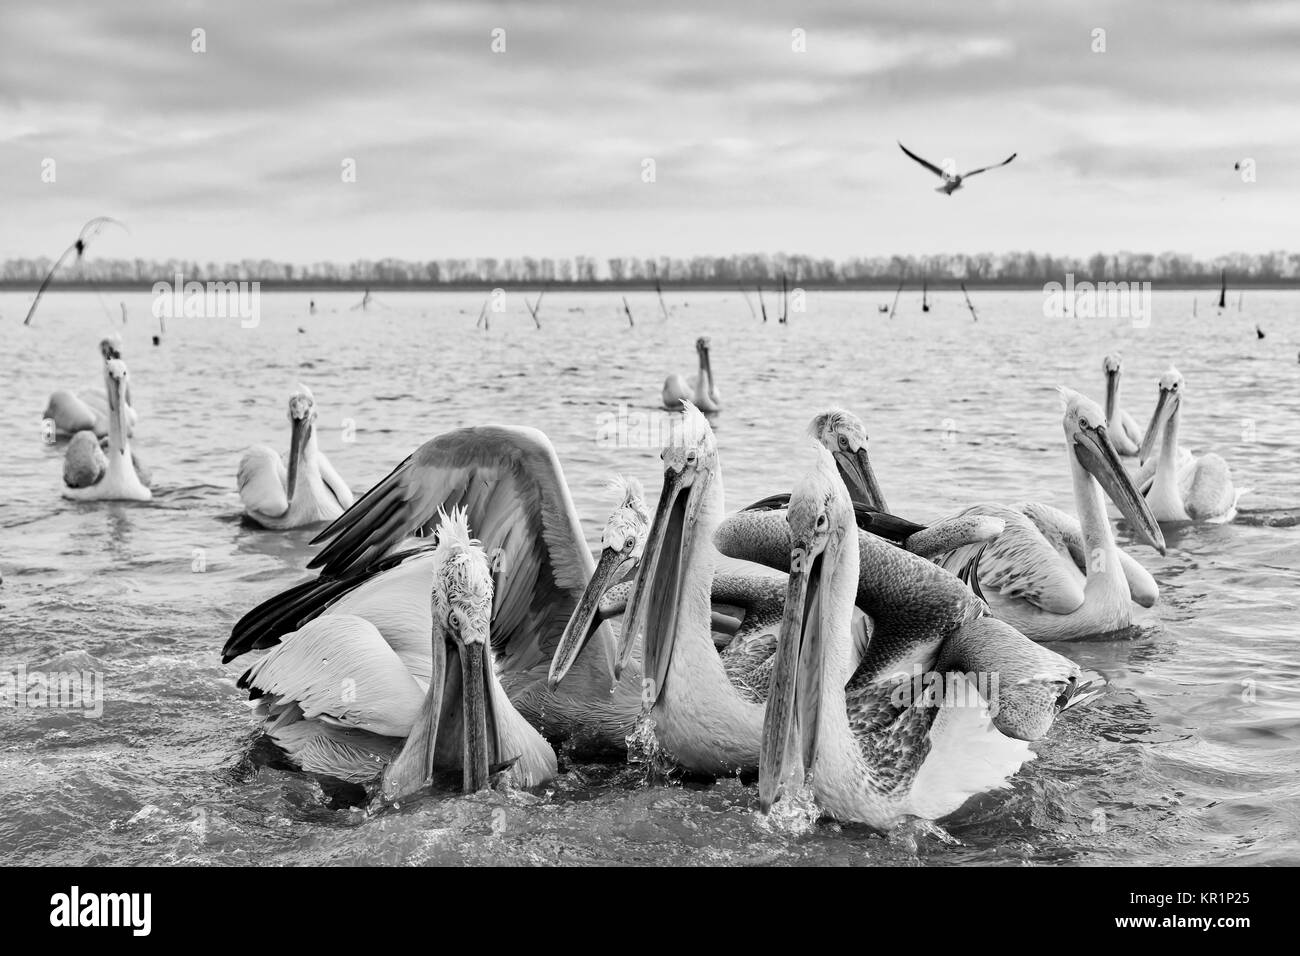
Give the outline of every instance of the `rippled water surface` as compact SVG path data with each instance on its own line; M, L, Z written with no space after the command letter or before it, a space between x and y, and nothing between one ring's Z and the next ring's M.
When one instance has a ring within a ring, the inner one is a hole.
M241 449L255 441L287 448L286 397L302 381L317 395L321 447L357 491L364 490L424 440L455 426L492 421L535 424L555 442L591 542L611 506L604 483L613 471L633 473L658 490L657 449L597 442L619 415L654 411L666 371L693 372L695 336L708 333L725 408L715 422L730 507L790 486L807 462L802 434L811 415L831 402L857 410L867 421L876 469L894 511L925 521L979 500L1037 499L1072 508L1055 385L1068 384L1103 400L1101 356L1123 351L1125 406L1145 425L1159 374L1172 359L1187 378L1182 442L1226 457L1250 507L1275 515L1300 506L1300 294L1246 292L1243 310L1217 315L1206 292L1193 319L1190 293L1158 293L1148 328L1124 319L1044 319L1040 293L980 294L977 325L957 295L940 293L930 314L905 295L893 322L876 310L891 294L814 293L788 326L758 323L739 294L668 294L672 317L663 320L653 295L628 295L637 324L629 329L617 295L546 293L538 331L517 296L476 331L481 295L389 293L368 313L351 310L356 294L316 295L320 313L309 317L307 294L265 294L257 329L229 320L172 319L158 348L148 296L49 293L32 328L21 327L29 296L0 294L0 575L0 669L101 671L106 699L100 720L60 710L0 711L0 861L44 863L792 863L1300 863L1300 528L1267 525L1248 512L1234 524L1170 533L1167 557L1134 547L1163 588L1140 639L1057 647L1111 682L1103 699L1063 717L1009 789L980 797L943 823L956 844L928 836L892 840L855 827L771 825L756 813L756 789L731 779L709 786L646 782L636 765L571 765L548 791L427 798L394 811L367 815L351 794L247 758L255 735L236 681L244 662L223 667L218 654L233 622L253 604L303 577L310 533L273 534L242 525L234 477ZM59 498L62 447L43 444L39 416L51 389L95 385L101 333L120 328L140 419L135 445L154 470L153 503L72 503Z

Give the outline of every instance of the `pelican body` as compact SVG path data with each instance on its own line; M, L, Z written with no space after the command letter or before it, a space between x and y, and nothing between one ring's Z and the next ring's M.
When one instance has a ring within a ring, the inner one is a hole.
M373 590L353 593L329 614L309 620L248 669L240 679L268 736L303 770L360 783L381 777L381 797L392 802L431 785L437 772L460 769L462 790L469 793L489 786L492 769L501 769L516 786L542 785L556 774L555 753L515 710L496 675L489 646L494 581L487 556L470 534L464 510L442 520L436 546L421 550L426 632L422 641L413 633L384 634L393 619L392 606Z
M886 829L906 816L939 818L959 808L972 795L1003 784L1032 754L1024 742L1044 735L1059 711L1077 701L1079 669L1061 656L1033 644L1004 623L989 617L983 604L949 574L870 535L858 536L851 502L830 455L819 446L814 471L794 490L788 514L788 588L764 722L760 769L760 805L766 813L785 788L808 784L821 810L834 818ZM865 654L853 661L851 628L855 603L865 605L874 625ZM922 693L912 675L927 675ZM991 668L997 683L979 681Z
M672 374L666 378L662 392L662 401L665 408L675 411L679 410L683 401L692 400L695 406L705 412L715 412L721 409L720 398L712 372L710 350L710 339L706 336L702 336L696 340L696 348L699 364L698 375L693 379L694 385L693 390L680 374Z
M108 434L102 443L92 430L80 431L73 436L65 452L63 471L63 497L78 500L124 500L147 501L153 497L148 484L148 473L141 468L135 458L130 444L128 411L129 379L127 367L119 358L108 358L105 363L108 405Z
M939 564L971 582L996 615L1036 641L1069 640L1123 630L1132 624L1131 602L1150 607L1159 595L1155 580L1138 562L1119 549L1111 529L1102 490L1111 498L1139 535L1163 554L1165 541L1155 518L1120 462L1099 407L1084 396L1063 387L1061 393L1066 406L1063 427L1078 519L1036 501L1012 505L981 504L962 512L1002 518L1005 530L988 544L964 546L935 558Z
M1211 453L1195 457L1178 446L1182 394L1185 390L1185 381L1176 368L1171 367L1161 378L1158 402L1140 450L1140 456L1144 463L1148 462L1154 447L1159 441L1159 451L1146 493L1146 501L1158 522L1204 521L1218 523L1230 521L1236 514L1236 505L1241 493L1234 486L1229 467L1221 456Z
M316 412L312 392L301 384L288 402L291 436L287 471L279 454L266 445L250 447L241 458L237 478L240 497L247 517L264 528L282 530L335 520L354 502L353 493L318 447L315 430Z

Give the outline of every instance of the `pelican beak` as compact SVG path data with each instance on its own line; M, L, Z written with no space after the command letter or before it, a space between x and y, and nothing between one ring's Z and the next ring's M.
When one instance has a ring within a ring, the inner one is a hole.
M1119 369L1106 369L1106 397L1105 412L1107 423L1110 423L1113 419L1114 411L1119 384Z
M797 542L793 550L784 611L779 631L761 742L759 768L759 801L762 812L768 813L787 784L800 785L813 761L821 700L820 685L823 650L823 603L821 596L824 553L814 554Z
M1161 554L1165 554L1165 544L1161 530L1148 505L1123 467L1104 426L1098 425L1080 429L1073 446L1076 459L1101 485L1111 499L1140 535Z
M1163 429L1179 406L1180 398L1176 392L1161 387L1158 401L1140 447L1138 455L1140 462L1145 463L1152 453Z
M292 498L296 485L296 480L307 443L310 437L312 427L310 422L305 418L291 417L291 436L287 483L287 494Z
M493 712L489 674L484 642L477 641L459 646L463 695L464 719L463 791L470 794L488 788L490 784L490 768L495 762L499 747L495 716Z
M643 706L651 708L663 693L664 683L674 647L684 574L690 555L707 473L688 465L679 470L669 467L665 469L664 483L641 562L638 568L625 616L621 639L622 643L615 672L618 677L629 663L637 638L642 639Z
M393 803L434 784L435 771L445 771L459 762L464 793L475 792L490 787L491 774L514 761L499 762L500 742L490 685L490 674L485 641L463 643L435 634L429 687L416 720L401 752L383 771L379 793L384 802ZM449 664L449 655L456 658L460 665Z
M565 628L552 660L548 676L549 685L552 690L562 681L601 623L597 613L604 594L615 581L626 560L623 553L607 546L602 551L591 578ZM608 642L604 642L607 664L612 686L616 679L613 659Z
M850 452L838 450L833 453L839 473L849 492L850 499L855 503L862 504L875 511L888 512L888 506L870 463L867 447L864 445L855 452Z

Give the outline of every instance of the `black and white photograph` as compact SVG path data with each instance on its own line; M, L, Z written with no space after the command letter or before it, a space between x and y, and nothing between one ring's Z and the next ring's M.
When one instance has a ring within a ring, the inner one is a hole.
M1111 868L1098 925L1193 929L1240 941L1252 904L1230 873L1196 887L1155 877L1163 869L1300 865L1300 5L1274 0L783 2L400 0L2 0L0 46L0 865L104 874L105 868L392 867L1039 868L1039 892L1082 868ZM37 923L149 935L147 910L63 877Z

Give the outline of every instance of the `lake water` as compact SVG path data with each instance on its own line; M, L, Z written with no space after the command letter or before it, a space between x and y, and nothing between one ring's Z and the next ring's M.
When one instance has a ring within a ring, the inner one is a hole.
M812 293L787 326L756 321L739 293L669 293L666 320L653 294L628 295L637 325L629 328L618 293L545 294L539 331L516 294L478 331L481 294L380 294L369 311L351 310L359 294L315 294L320 313L308 316L308 293L262 295L260 325L246 330L235 320L171 319L159 348L148 296L50 292L30 329L21 325L30 296L0 293L0 439L0 669L102 672L105 700L99 720L61 710L0 711L0 863L607 863L1300 863L1300 529L1243 520L1168 534L1168 556L1134 547L1163 589L1141 639L1057 647L1110 682L1106 696L1063 717L1010 788L977 798L943 825L958 842L891 840L858 827L773 828L756 813L756 788L729 779L711 786L645 785L636 765L572 765L547 792L432 797L375 816L347 806L314 779L247 760L254 730L235 680L248 662L222 666L219 650L243 611L303 577L311 532L276 534L243 526L234 478L241 449L256 441L287 449L286 398L299 381L315 391L321 447L359 493L425 440L453 427L490 421L533 424L554 441L592 543L612 504L604 482L617 470L640 476L653 496L659 486L658 449L598 442L612 415L655 411L666 371L694 372L694 337L708 333L725 408L715 422L729 507L789 488L807 463L803 434L810 417L830 403L856 410L869 428L873 461L893 511L924 521L977 501L1035 499L1072 509L1056 385L1066 383L1103 401L1102 355L1124 352L1123 402L1145 426L1161 371L1174 360L1187 380L1182 443L1224 455L1248 495L1242 508L1300 507L1300 294L1253 292L1220 316L1204 291L1193 319L1191 292L1157 293L1149 325L1126 319L1045 318L1042 293L976 293L980 322L973 323L958 293L938 293L928 314L907 294L892 322L876 309L891 293ZM40 414L52 388L93 386L99 379L98 340L108 328L121 330L140 420L135 445L155 471L151 504L71 503L59 497L62 447L42 442Z

